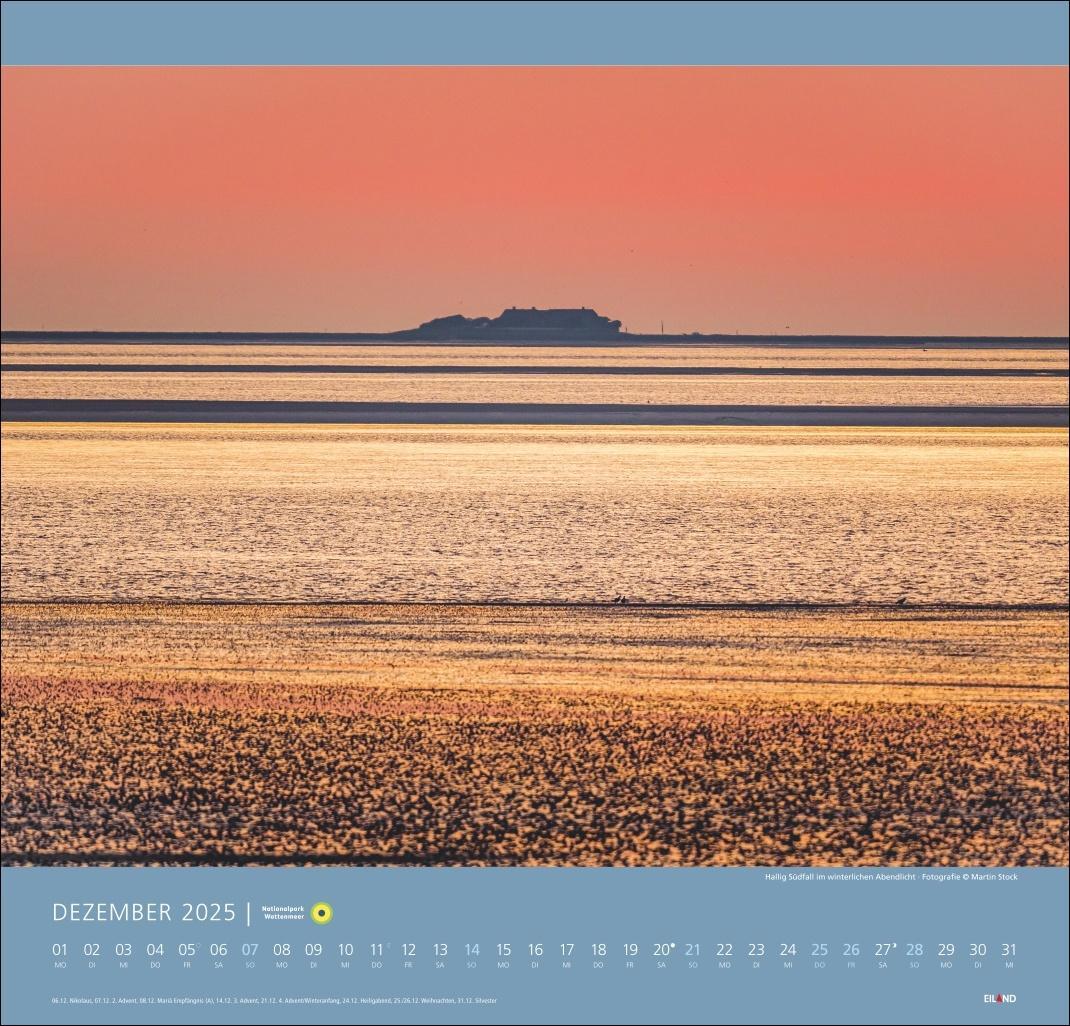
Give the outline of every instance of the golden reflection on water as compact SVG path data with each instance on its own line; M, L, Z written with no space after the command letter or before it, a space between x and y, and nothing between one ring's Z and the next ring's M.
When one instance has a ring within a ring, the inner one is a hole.
M0 391L3 398L274 401L578 403L728 405L1067 405L1069 383L1067 378L957 377L890 376L884 377L753 376L681 377L641 375L439 374L240 373L26 372L5 373Z
M449 365L567 366L824 367L848 368L897 367L1067 370L1070 365L1068 349L849 348L845 347L805 348L769 345L755 346L560 346L400 345L213 345L3 343L0 347L0 357L5 363L302 364Z
M5 598L497 600L600 600L621 592L646 601L888 601L900 597L937 602L1064 602L1067 588L1067 433L1064 429L436 427L187 425L27 425L3 424L3 594Z

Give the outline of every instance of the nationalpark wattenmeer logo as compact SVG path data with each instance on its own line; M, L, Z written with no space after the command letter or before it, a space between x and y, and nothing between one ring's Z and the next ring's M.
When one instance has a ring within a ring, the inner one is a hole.
M318 902L312 906L309 912L309 917L315 924L324 925L330 923L334 916L333 908L329 903L323 902Z

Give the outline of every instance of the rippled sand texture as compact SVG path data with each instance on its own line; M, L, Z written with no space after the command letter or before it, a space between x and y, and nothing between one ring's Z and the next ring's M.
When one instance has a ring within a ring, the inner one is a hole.
M1039 865L1067 863L1067 610L701 610L618 607L6 605L3 611L4 845L7 861L155 861L642 865Z
M160 425L5 425L2 430L2 590L4 599L462 600L605 600L622 591L634 599L682 602L889 602L905 595L918 602L1064 602L1068 585L1067 436L1065 429L635 428L308 427Z

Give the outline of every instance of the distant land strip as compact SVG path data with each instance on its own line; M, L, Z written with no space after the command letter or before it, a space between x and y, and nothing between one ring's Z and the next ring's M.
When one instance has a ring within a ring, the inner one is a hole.
M717 367L557 365L465 365L435 364L417 365L273 364L91 363L2 363L0 372L79 373L203 373L214 374L247 373L270 374L389 374L590 375L693 376L750 376L895 377L899 376L1013 378L1070 378L1070 369L1053 368L1049 369L1027 368L1016 369L933 367L763 367L723 366Z
M758 346L808 348L877 348L890 347L991 349L1070 349L1070 338L1057 336L900 336L815 334L811 335L727 334L622 334L593 340L558 338L457 339L420 337L409 331L390 333L354 332L174 332L4 330L0 334L0 342L7 344L39 343L62 344L106 343L111 344L207 345L229 344L264 345L362 345L506 347L521 348L624 348L650 346Z
M59 399L18 398L1 400L3 422L92 422L300 424L520 425L661 426L898 426L907 427L952 426L1068 427L1067 405L981 405L961 406L902 405L894 406L604 404L449 402L435 403L375 402Z

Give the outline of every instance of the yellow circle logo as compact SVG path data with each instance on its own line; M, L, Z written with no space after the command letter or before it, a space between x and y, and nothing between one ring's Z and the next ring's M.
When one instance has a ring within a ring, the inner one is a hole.
M330 922L333 918L333 907L329 904L324 902L320 902L312 906L309 914L312 921L317 924L324 925Z

